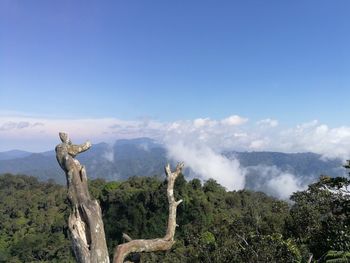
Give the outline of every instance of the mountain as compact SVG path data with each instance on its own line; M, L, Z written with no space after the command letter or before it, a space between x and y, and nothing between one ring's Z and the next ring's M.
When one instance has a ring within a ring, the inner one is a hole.
M119 140L113 145L109 145L105 143L101 143L96 145L90 150L78 156L81 163L86 164L88 175L91 175L95 178L103 178L110 180L126 179L132 176L148 176L159 175L163 172L163 168L167 161L166 156L166 150L159 144L148 138L138 138L140 139L124 140Z
M113 145L105 143L94 144L89 151L81 154L77 157L86 167L89 178L103 178L107 180L122 180L134 176L151 176L156 175L161 176L163 173L164 165L168 162L166 150L164 146L149 138L139 138L128 140L118 140ZM229 159L235 158L239 160L241 166L246 172L246 187L250 189L266 191L266 182L272 178L288 174L289 177L297 178L299 185L302 182L309 183L317 179L321 174L325 174L333 176L344 176L346 171L342 167L342 161L338 159L323 159L320 155L313 153L291 153L269 152L242 152L230 151L222 154ZM54 179L57 183L65 183L65 175L57 163L54 151L50 151L41 153L33 153L17 151L0 152L0 173L26 174L35 176L42 180Z
M224 155L230 159L234 158L238 159L242 167L275 167L282 171L297 175L300 177L318 177L321 175L342 176L345 174L345 170L342 166L344 162L340 159L324 159L321 155L309 152L303 153L292 153L270 152L225 152Z
M31 153L26 151L16 150L9 150L11 151L0 152L0 160L9 160L18 158L22 158L31 155Z
M119 140L113 145L105 143L94 144L89 151L80 154L77 158L82 164L86 166L89 178L103 178L107 180L122 180L132 176L150 176L162 174L164 165L167 162L166 157L166 151L162 146L151 139L147 138L140 138L129 140ZM35 176L41 180L45 180L52 179L59 183L66 183L65 175L57 163L54 150L41 153L33 153L23 154L22 157L16 156L12 159L7 152L0 153L0 156L9 156L0 160L0 174L4 173L23 174Z
M256 191L260 191L279 198L287 199L291 193L297 191L305 189L308 185L316 181L322 175L328 175L333 177L340 176L346 176L345 168L342 167L343 161L339 159L324 159L321 155L309 152L305 153L292 153L270 152L227 152L223 154L229 159L238 159L242 168L245 169L246 174L245 181L246 179L245 188Z

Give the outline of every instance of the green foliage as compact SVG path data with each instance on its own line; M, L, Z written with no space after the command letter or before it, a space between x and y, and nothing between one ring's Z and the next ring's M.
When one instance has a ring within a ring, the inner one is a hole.
M214 180L209 180L202 184L197 178L187 182L181 174L176 181L175 190L176 199L183 199L183 203L178 208L177 221L180 226L177 230L175 237L176 243L170 251L135 255L143 262L306 262L311 252L315 259L329 262L348 262L350 253L338 251L350 251L349 224L349 201L326 190L325 186L334 189L348 185L348 181L344 179L324 177L317 183L310 185L308 190L295 193L292 197L293 205L270 197L262 193L244 190L228 192ZM0 175L0 262L74 262L68 238L66 225L69 209L66 203L66 188L52 183L42 183L30 176ZM111 255L116 245L123 242L122 233L126 233L133 238L152 238L161 237L165 234L168 215L168 203L166 195L166 183L157 177L132 177L125 181L117 182L107 182L98 178L89 182L90 193L100 201L105 225L106 236Z
M216 244L215 240L216 241L215 237L211 232L207 231L203 233L202 232L201 239L202 240L200 240L202 244L207 245L214 245Z
M315 258L320 258L330 250L343 251L350 251L350 237L349 198L340 193L339 189L349 185L350 181L345 178L333 178L322 176L319 182L310 185L307 190L293 194L291 198L295 203L291 209L289 218L286 225L286 231L295 238L300 246L306 247L313 254Z
M214 180L209 180L202 186L198 178L188 182L181 176L176 180L175 191L175 196L184 200L178 208L177 221L180 226L176 232L176 243L171 251L158 253L142 254L141 258L143 262L273 262L278 262L278 258L283 258L285 262L299 262L300 256L298 249L291 240L284 239L282 235L285 219L288 214L288 204L269 197L262 193L256 193L249 191L228 192ZM122 233L126 232L133 238L151 238L160 237L165 234L168 211L168 204L166 196L166 183L150 177L135 177L120 183L115 187L110 183L106 184L106 192L101 201L104 217L108 245L111 249L122 241ZM259 257L258 261L253 250L258 251ZM243 236L247 237L246 243L240 238ZM278 238L272 235L279 232Z
M339 251L335 251L332 250L328 251L325 257L323 262L328 263L343 263L350 262L350 252Z
M39 183L36 178L25 176L16 176L5 174L0 177L0 262L73 262L70 244L67 238L66 220L67 214L67 206L64 202L66 194L66 190L61 186L50 183Z

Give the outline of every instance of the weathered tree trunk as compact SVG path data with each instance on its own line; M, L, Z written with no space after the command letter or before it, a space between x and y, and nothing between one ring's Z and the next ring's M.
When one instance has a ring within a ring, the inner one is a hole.
M78 160L74 159L76 155L87 150L91 147L91 143L87 142L81 145L73 145L66 133L59 133L62 143L56 146L56 158L62 169L65 171L67 179L68 197L72 210L68 220L68 224L74 253L78 263L110 263L105 237L105 236L100 205L96 200L91 199L89 194L85 167L80 164Z
M65 171L67 179L68 197L72 210L68 220L68 224L74 253L78 263L109 263L109 260L102 218L101 209L97 200L92 200L89 194L85 167L80 164L78 160L74 159L76 155L89 149L92 145L89 141L81 145L73 145L66 133L61 132L59 135L62 143L56 146L56 158L61 167ZM175 230L177 226L176 221L176 213L177 207L183 200L175 201L174 194L174 184L176 179L181 172L183 167L183 162L177 165L176 170L172 172L169 164L164 168L167 176L167 194L169 206L169 214L166 235L162 238L132 240L127 234L122 234L128 242L117 246L114 253L113 263L123 263L125 259L130 253L137 252L149 252L169 250L175 242L174 239Z
M183 200L175 201L174 194L174 184L176 179L181 172L183 167L183 162L177 165L175 172L171 172L169 163L165 168L165 170L167 177L167 194L169 205L169 212L167 230L165 235L163 238L149 239L144 239L132 240L128 235L124 234L124 238L130 242L118 245L115 250L114 254L113 263L123 263L125 258L131 253L138 252L144 252L165 251L170 249L175 242L174 239L175 230L177 225L176 222L176 213L177 207Z

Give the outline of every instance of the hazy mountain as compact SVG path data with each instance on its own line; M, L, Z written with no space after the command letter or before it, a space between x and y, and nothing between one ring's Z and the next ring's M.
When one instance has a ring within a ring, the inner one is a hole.
M274 166L278 168L279 170L303 177L319 177L320 175L343 176L346 170L342 167L343 163L341 159L324 159L321 155L309 152L305 153L292 153L270 152L233 152L225 152L224 155L229 158L236 158L239 160L242 167L264 167Z
M255 191L261 191L282 199L288 198L291 193L297 191L304 189L307 185L314 182L322 175L328 175L333 177L346 175L345 168L342 167L343 162L339 159L324 159L321 155L313 153L291 153L269 152L227 152L224 154L228 159L234 158L238 159L241 166L246 170L246 182L245 187Z
M31 155L31 153L29 152L18 150L9 150L11 151L0 152L0 160L8 160L18 158L22 158Z
M131 176L147 176L158 175L162 173L164 165L166 162L166 152L164 148L149 138L140 138L131 140L118 140L113 146L105 143L94 144L90 150L79 155L78 158L87 168L87 173L90 178L104 178L108 180L112 180L125 179ZM65 175L57 163L54 151L39 153L29 153L20 157L17 155L13 158L6 158L0 159L0 173L7 173L32 175L37 177L42 180L53 179L57 182L61 183L65 183ZM3 152L0 156L9 156L7 152Z
M160 144L149 138L140 138L129 140L117 140L114 145L103 143L96 144L88 151L79 155L78 158L87 168L89 178L104 178L108 180L114 180L125 179L131 176L146 176L159 175L163 174L163 168L167 161L166 149ZM341 167L342 163L340 159L328 160L322 159L320 155L312 153L290 153L268 152L237 152L234 151L222 153L228 158L237 158L240 162L242 168L246 170L246 186L251 189L259 190L265 190L261 187L269 176L277 176L276 173L288 173L302 180L309 182L317 178L322 174L326 174L334 176L345 175L345 170ZM0 173L5 173L24 174L36 176L42 180L53 179L57 182L61 183L65 183L65 176L63 172L59 167L56 160L54 151L50 151L41 153L31 153L19 151L0 152Z

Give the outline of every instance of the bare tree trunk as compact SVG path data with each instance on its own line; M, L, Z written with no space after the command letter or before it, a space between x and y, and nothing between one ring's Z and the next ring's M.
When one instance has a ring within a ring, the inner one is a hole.
M68 220L68 224L74 253L78 263L110 263L106 242L100 205L97 201L90 198L87 182L85 167L80 164L78 160L74 159L76 155L87 150L91 147L91 143L87 142L81 145L73 145L66 133L59 133L62 143L56 146L56 158L62 169L65 171L67 179L68 197L72 210Z
M106 243L101 211L99 204L96 200L91 199L88 189L87 178L85 167L80 164L78 160L74 159L76 155L89 149L92 145L89 141L80 145L73 145L69 139L68 134L61 132L59 135L62 143L56 146L56 158L61 167L65 171L67 179L68 197L72 210L68 220L68 224L74 253L78 263L109 263L108 251ZM169 164L164 168L167 176L167 194L169 206L169 214L166 235L162 238L132 240L127 234L122 235L128 242L117 246L114 253L113 263L123 263L125 259L130 253L137 252L149 252L169 250L175 242L174 239L175 230L177 226L176 221L176 213L177 207L183 200L175 201L174 194L174 184L176 179L181 172L183 167L183 163L179 163L173 173Z
M167 186L167 194L169 205L169 212L167 230L165 235L163 238L149 239L144 239L132 240L127 234L123 234L124 238L130 242L118 245L115 250L114 254L113 263L123 263L125 259L130 253L139 252L144 252L165 251L170 249L175 242L174 239L175 230L177 225L176 222L176 213L177 207L183 200L175 201L174 194L174 184L176 179L181 172L183 167L183 162L177 165L175 172L171 172L169 163L165 168L168 183Z
M313 258L313 254L310 254L309 258L307 262L307 263L311 263Z

